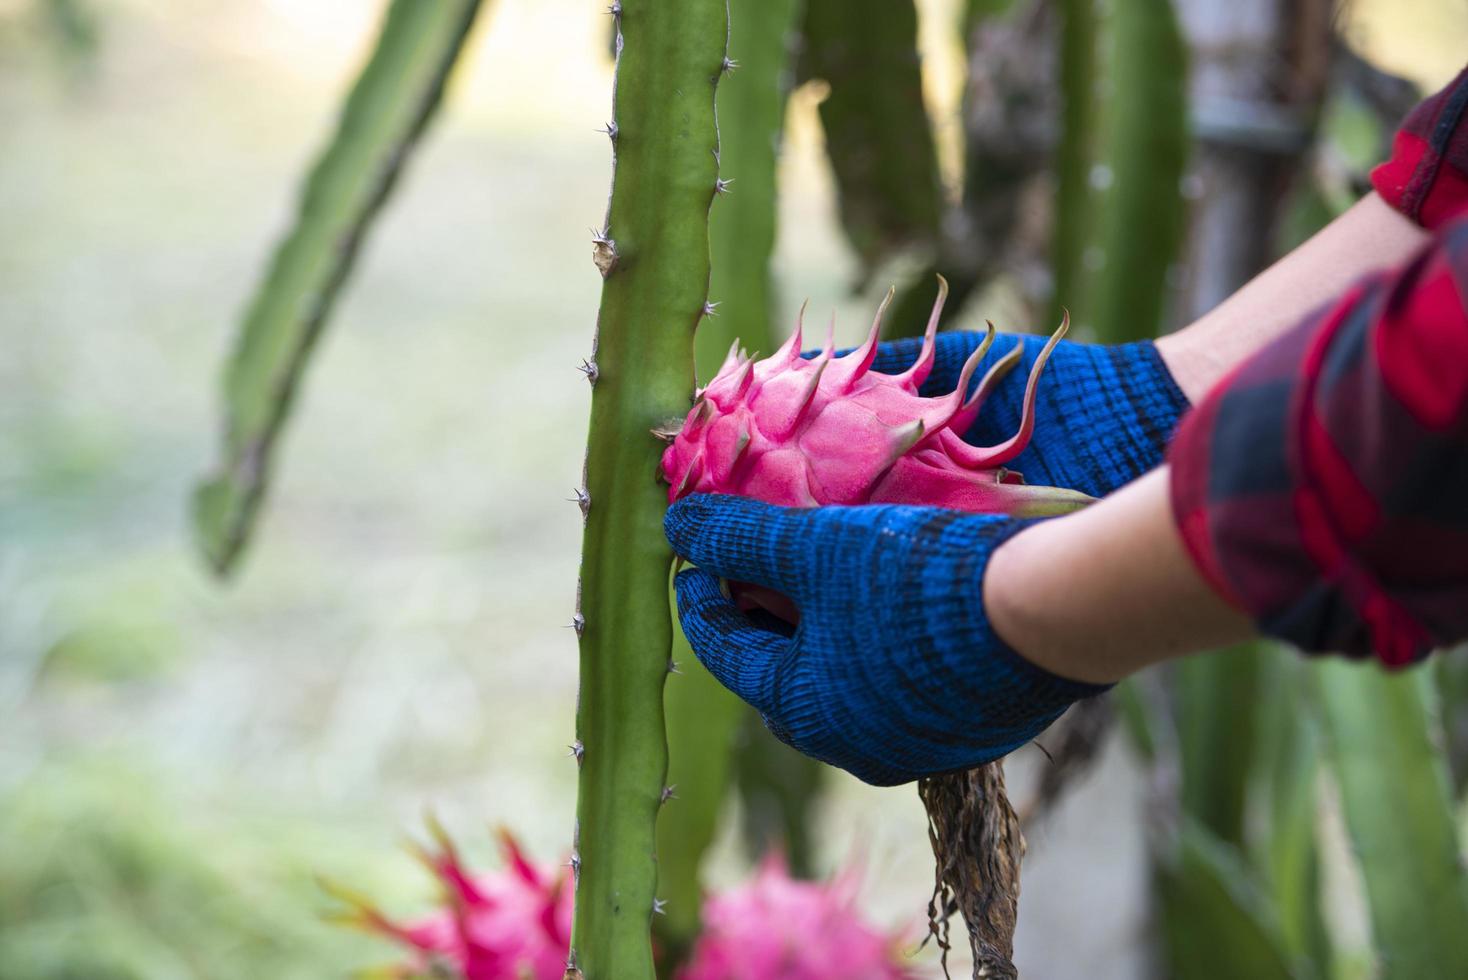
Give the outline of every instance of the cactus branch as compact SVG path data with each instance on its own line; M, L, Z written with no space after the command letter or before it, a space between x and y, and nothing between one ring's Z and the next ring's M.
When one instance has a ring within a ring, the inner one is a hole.
M719 197L710 213L711 294L721 302L709 304L695 336L695 368L701 383L713 377L730 346L737 343L749 350L773 350L773 294L770 260L775 246L777 160L789 83L792 39L801 0L746 0L733 11L730 27L730 55L722 63L726 78L719 84L717 102L720 131L720 169L737 181L737 192ZM675 627L673 658L683 666L665 688L665 706L669 748L669 783L678 787L658 817L659 891L668 901L666 913L654 922L667 967L682 958L699 927L703 889L700 874L703 856L715 836L728 791L737 729L751 711L701 666Z
M1090 176L1095 150L1095 120L1097 99L1096 50L1097 13L1095 0L1060 0L1061 24L1058 38L1061 134L1055 158L1056 188L1052 254L1053 287L1050 319L1056 319L1063 303L1076 303L1082 276L1082 257L1090 231Z
M863 278L895 250L910 244L935 245L938 235L942 198L935 145L923 95L917 40L917 15L913 0L807 0L801 77L825 79L831 91L819 109L838 192L842 225L863 266Z
M623 0L614 6L617 58L613 106L614 172L608 212L594 257L604 280L597 326L597 382L593 390L585 483L594 505L586 515L578 611L586 622L580 638L581 683L576 737L583 746L578 792L579 866L572 945L577 974L589 980L653 980L650 928L656 896L655 824L667 780L662 698L672 636L667 594L671 555L660 528L666 498L655 478L662 446L650 430L686 411L691 388L693 335L709 296L708 216L718 175L715 94L727 52L728 15L725 0L693 0L675 5L652 0Z
M1091 190L1098 196L1093 234L1081 255L1087 284L1078 297L1060 297L1103 341L1116 342L1155 335L1160 327L1167 294L1168 272L1178 255L1185 214L1181 183L1189 146L1186 81L1187 52L1171 0L1113 0L1100 18L1101 64L1097 75L1110 81L1097 121L1098 155L1087 174Z
M964 133L964 173L961 199L946 210L932 263L900 291L883 335L888 338L922 335L927 317L933 276L941 273L952 285L951 300L942 319L945 326L961 312L967 299L998 274L1009 272L1030 292L1029 283L1044 280L1031 271L1040 261L1037 238L1024 222L1026 196L1051 163L1055 141L1055 59L1052 49L1058 18L1050 0L991 3L971 3L964 31L967 48L967 76L961 110ZM1049 322L1060 320L1058 304Z
M218 470L197 488L194 504L197 537L209 563L220 575L230 571L246 543L266 489L271 460L306 365L367 232L441 100L445 85L482 3L478 0L445 0L439 3L393 0L373 50L346 101L336 133L316 163L305 186L292 230L278 247L266 277L253 296L225 375L224 444Z

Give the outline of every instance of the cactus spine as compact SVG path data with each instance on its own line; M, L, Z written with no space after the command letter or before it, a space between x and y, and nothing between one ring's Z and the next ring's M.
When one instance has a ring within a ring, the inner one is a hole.
M712 378L731 344L737 340L750 350L774 350L772 323L774 295L770 264L776 237L776 169L790 79L791 41L801 0L744 0L731 11L729 58L736 67L719 85L717 99L720 134L720 172L733 180L729 193L719 196L708 218L712 270L709 295L718 302L717 315L700 323L695 338L695 370L701 384ZM678 960L698 931L703 890L700 875L703 856L714 837L730 784L735 743L742 721L752 712L718 682L698 662L674 622L673 657L682 669L666 686L665 706L669 748L669 782L677 794L658 816L659 891L668 906L653 924L670 960Z
M567 978L598 980L650 980L654 975L649 924L658 902L654 822L668 798L662 696L670 661L671 627L667 596L671 554L660 531L666 491L655 482L662 446L649 431L686 412L689 403L694 330L708 308L709 260L708 213L720 182L714 96L727 64L728 13L725 0L616 0L609 9L615 22L617 56L612 123L614 174L606 221L593 241L593 259L605 278L589 375L594 381L584 489L578 496L586 520L576 625L579 636L581 684L577 715L578 807L572 866L576 877L576 910Z
M266 277L253 296L225 376L224 452L216 472L197 488L194 502L196 533L207 560L221 575L231 570L247 540L265 492L271 458L309 358L330 313L332 303L350 273L359 246L441 100L446 82L481 6L480 0L446 0L440 3L394 0L385 17L373 52L351 90L335 133L307 179L293 228L278 247Z

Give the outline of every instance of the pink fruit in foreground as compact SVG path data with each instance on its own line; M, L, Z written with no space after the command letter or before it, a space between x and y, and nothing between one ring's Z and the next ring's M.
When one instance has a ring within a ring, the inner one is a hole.
M704 930L678 980L911 980L915 975L901 963L903 936L884 935L862 921L854 908L855 880L849 873L827 883L792 880L780 859L767 859L750 882L706 900L704 911Z
M573 895L565 868L552 869L531 864L509 832L500 832L499 841L505 867L497 872L471 876L442 828L431 824L438 850L421 850L418 855L443 884L448 908L414 922L398 923L389 919L368 901L334 885L330 889L353 907L342 919L402 943L413 951L409 961L388 977L448 976L468 980L563 980L570 941Z
M882 315L893 295L888 292L863 346L837 359L831 339L815 359L801 358L802 326L773 356L757 362L735 347L715 377L699 393L694 406L662 458L662 472L670 484L669 502L695 492L731 493L789 506L877 503L925 504L977 512L1032 516L1056 514L1083 506L1090 498L1070 490L1025 486L1020 475L1002 468L1024 450L1034 429L1036 385L1047 357L1069 326L1064 321L1034 364L1027 383L1020 430L1002 444L979 448L961 440L995 385L1020 360L1019 346L986 373L971 397L964 397L968 384L994 337L994 326L965 364L954 393L930 399L917 394L935 361L934 337L948 284L939 277L940 288L917 361L901 375L872 373Z

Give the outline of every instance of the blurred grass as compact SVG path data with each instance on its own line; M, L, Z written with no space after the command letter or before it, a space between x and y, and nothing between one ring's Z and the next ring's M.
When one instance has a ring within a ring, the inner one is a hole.
M323 920L319 912L329 906L314 877L328 868L385 891L408 880L409 861L391 862L388 850L364 866L358 853L363 845L306 823L236 816L228 833L199 827L189 812L123 758L53 766L13 787L16 794L0 816L0 863L6 882L0 897L0 960L6 980L166 980L189 977L249 980L267 976L287 980L343 975L348 968L380 962L392 955L388 945L345 932Z

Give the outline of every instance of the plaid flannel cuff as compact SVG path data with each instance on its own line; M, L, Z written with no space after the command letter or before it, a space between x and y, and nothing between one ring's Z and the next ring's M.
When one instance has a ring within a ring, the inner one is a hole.
M1373 169L1371 176L1372 185L1385 201L1413 221L1428 229L1437 229L1453 216L1468 208L1468 124L1468 69L1464 69L1446 88L1419 104L1408 116L1394 137L1392 158Z

